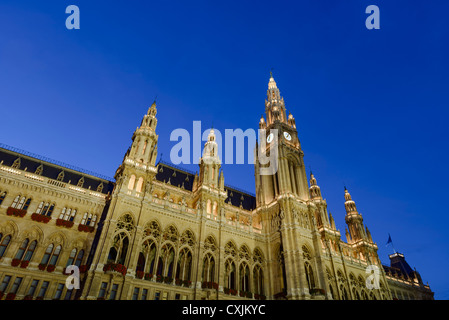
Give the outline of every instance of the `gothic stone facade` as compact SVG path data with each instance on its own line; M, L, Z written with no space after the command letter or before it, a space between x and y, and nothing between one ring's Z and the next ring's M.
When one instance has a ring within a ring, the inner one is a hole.
M401 255L392 257L391 267L382 266L372 237L347 189L344 194L347 226L345 243L341 238L314 176L306 177L303 155L293 116L286 114L284 101L271 75L265 105L266 118L261 117L259 127L273 134L259 151L266 156L276 153L278 157L278 171L270 175L258 174L266 165L256 162L255 169L256 196L225 185L213 129L209 134L197 174L163 162L157 163L156 104L152 105L132 137L132 143L115 175L115 182L95 174L4 147L0 149L0 293L2 299L280 299L433 299L433 294L428 285L424 285L418 272L410 269ZM77 265L80 271L81 287L77 290L67 290L65 268L70 265ZM380 272L379 287L372 289L367 287L367 267L375 265Z

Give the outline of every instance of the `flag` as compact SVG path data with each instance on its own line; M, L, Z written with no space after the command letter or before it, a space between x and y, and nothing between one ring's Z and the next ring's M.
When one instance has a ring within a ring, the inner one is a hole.
M394 253L396 253L396 251L393 245L392 238L391 240L391 236L389 233L389 237L387 241L386 246L391 245L392 248Z
M392 241L391 236L389 233L389 237L387 242L386 245L392 244Z

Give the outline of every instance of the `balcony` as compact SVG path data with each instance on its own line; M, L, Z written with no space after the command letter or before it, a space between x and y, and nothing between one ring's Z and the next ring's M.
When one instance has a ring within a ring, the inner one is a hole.
M65 228L70 228L75 224L73 223L75 222L66 220L62 219L58 219L60 218L56 219L56 225L58 226L67 227Z
M31 216L31 219L38 222L47 223L51 220L51 217L49 216L42 215L37 213L33 213Z
M8 207L7 211L7 215L12 216L20 217L24 217L26 215L27 211L22 209L17 209L12 207Z
M115 263L108 263L103 267L103 271L106 273L115 274L120 274L124 276L125 276L127 272L127 268L123 265Z

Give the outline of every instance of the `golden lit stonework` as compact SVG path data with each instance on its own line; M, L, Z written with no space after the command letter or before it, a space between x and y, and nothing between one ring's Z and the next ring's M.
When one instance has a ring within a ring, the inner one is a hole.
M278 170L271 175L256 174L263 164L255 162L255 195L226 185L217 150L216 134L211 129L199 167L199 173L194 173L165 162L157 162L157 105L153 102L132 136L132 143L112 179L3 146L0 151L0 299L162 300L215 299L279 300L286 299L347 300L433 299L433 293L416 270L412 270L400 252L390 256L390 266L383 266L377 254L378 248L365 224L371 217L361 215L347 188L342 195L346 211L345 243L342 238L314 175L307 176L295 121L291 112L287 117L284 99L271 75L268 85L265 113L260 119L259 127L268 131L266 153L276 152L279 156ZM66 268L73 265L79 268L80 288L71 290L66 286ZM368 270L378 273L376 279ZM278 137L278 143L271 142Z

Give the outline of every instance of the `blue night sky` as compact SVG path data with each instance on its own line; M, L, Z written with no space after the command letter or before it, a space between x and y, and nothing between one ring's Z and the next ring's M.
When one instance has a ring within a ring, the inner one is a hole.
M404 253L410 265L418 270L434 291L436 299L449 299L448 211L447 207L449 154L447 144L448 133L449 43L448 1L314 0L289 2L281 1L87 1L83 0L33 1L2 0L0 4L0 107L1 113L0 142L112 177L130 143L133 132L157 94L158 114L159 153L166 162L175 143L170 141L170 133L178 127L192 131L192 122L201 120L203 131L212 125L223 133L225 129L256 129L263 112L270 68L289 110L295 118L308 172L311 167L344 239L344 185L346 185L379 247L379 256L386 265L393 250L385 245L390 232L396 251ZM254 170L251 164L239 165L224 165L225 183L254 192ZM69 30L65 28L66 7L72 4L78 5L81 13L81 30ZM372 3L380 7L380 30L367 30L365 8ZM196 172L198 165L180 165Z

